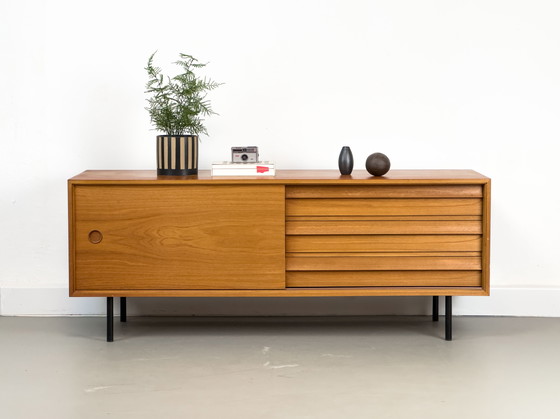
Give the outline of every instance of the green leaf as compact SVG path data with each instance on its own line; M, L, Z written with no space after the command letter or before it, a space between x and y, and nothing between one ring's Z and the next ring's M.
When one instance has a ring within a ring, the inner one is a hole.
M157 130L162 131L169 135L177 135L190 134L195 135L207 133L202 116L208 116L216 114L211 108L210 101L206 99L207 92L216 88L222 84L205 77L203 78L197 77L193 69L199 69L205 67L206 63L199 63L197 59L189 55L180 53L180 59L174 63L182 68L183 72L173 77L166 76L166 84L160 67L154 67L153 60L157 51L151 55L145 68L149 76L145 93L152 94L147 99L148 105L145 109L149 112L152 123Z

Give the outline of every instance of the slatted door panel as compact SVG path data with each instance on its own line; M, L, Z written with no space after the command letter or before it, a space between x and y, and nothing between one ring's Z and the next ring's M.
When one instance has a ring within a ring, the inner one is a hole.
M335 287L392 286L396 287L417 286L481 287L482 262L482 187L478 185L409 185L369 186L306 186L286 187L286 266L288 287Z

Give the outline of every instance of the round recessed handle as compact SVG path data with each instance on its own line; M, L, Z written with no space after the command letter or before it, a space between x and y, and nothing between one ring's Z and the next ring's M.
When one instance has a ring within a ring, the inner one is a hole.
M103 236L101 232L97 230L91 230L88 236L89 241L94 244L97 244L101 242L103 238Z

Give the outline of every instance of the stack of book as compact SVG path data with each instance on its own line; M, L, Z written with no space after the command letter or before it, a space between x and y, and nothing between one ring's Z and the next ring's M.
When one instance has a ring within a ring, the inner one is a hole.
M275 176L275 165L273 162L265 161L254 163L236 163L225 161L221 162L214 162L212 165L212 176Z

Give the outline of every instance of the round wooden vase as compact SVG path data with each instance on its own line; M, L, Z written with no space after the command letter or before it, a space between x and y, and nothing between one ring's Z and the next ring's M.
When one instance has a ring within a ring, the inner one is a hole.
M375 176L382 176L387 173L390 169L391 164L389 158L385 154L377 152L370 155L366 160L366 170L371 174Z
M193 135L181 136L157 135L157 175L178 176L194 175L198 174L198 135Z

